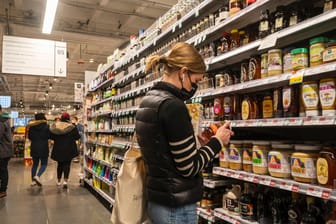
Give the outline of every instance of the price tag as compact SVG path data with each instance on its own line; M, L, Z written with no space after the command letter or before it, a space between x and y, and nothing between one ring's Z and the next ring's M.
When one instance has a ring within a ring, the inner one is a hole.
M260 184L268 186L270 185L271 179L263 177L262 177L260 181Z
M183 28L182 27L182 21L180 21L179 24L179 29Z
M172 31L174 34L176 27L176 26L174 24Z
M280 189L282 189L286 190L291 191L292 189L293 184L288 182L289 183L285 182L281 182L280 187L279 185Z
M325 189L322 193L322 198L325 199L329 199L330 197L330 191L325 191Z
M274 187L276 186L276 181L275 180L271 180L269 186Z
M199 8L197 8L195 12L195 17L198 17L199 15Z
M262 40L260 45L258 49L258 50L262 50L274 47L276 45L277 39L277 33L273 33L275 34L269 35L263 39Z
M290 118L288 121L288 126L298 126L302 125L303 121L302 119L298 118Z
M244 174L240 173L238 177L239 178L237 179L244 180Z
M207 34L203 35L202 40L203 43L206 39L206 35Z
M253 183L259 183L260 179L259 181L259 177L254 177L253 179Z
M315 120L314 124L319 125L333 125L335 122L335 118L333 117L326 117L322 116L324 117L317 117L313 120Z
M156 38L153 43L154 46L156 46Z
M291 191L294 192L298 192L299 190L299 186L297 184L293 184L292 187Z
M304 119L303 124L306 125L313 125L313 119L311 117L307 117L305 118Z
M312 186L308 187L307 191L307 195L313 196L316 197L322 197L322 190L316 187Z
M302 69L291 75L289 84L292 85L297 84L301 84L303 81L303 77L305 73L305 69Z

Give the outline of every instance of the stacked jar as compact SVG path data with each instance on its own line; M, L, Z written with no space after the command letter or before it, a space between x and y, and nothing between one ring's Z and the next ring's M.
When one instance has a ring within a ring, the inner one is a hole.
M268 174L268 163L267 161L268 153L270 150L270 142L268 141L254 141L253 143L253 147L252 152L253 150L252 157L252 167L253 173L265 175L266 174Z

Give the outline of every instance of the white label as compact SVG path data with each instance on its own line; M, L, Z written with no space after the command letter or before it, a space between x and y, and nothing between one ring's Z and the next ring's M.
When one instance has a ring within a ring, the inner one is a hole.
M288 110L291 104L291 89L288 87L284 87L283 90L283 101L282 99L283 103L283 108L285 111L289 111Z
M290 175L290 157L288 153L283 152L271 151L268 155L268 159L269 163L268 164L268 168L269 172L275 172L282 173L287 176L288 175Z
M316 169L315 162L317 161L311 158L306 158L296 157L292 156L291 161L291 170L292 176L304 178L315 179L316 177Z
M333 107L335 103L336 94L335 87L335 82L333 81L325 81L320 83L320 89L319 93L322 107Z
M230 149L229 158L230 163L237 163L241 164L242 163L242 159L241 150L236 148L237 147L233 147L232 145L230 145Z
M273 34L268 36L263 39L258 49L259 50L267 49L275 46L277 41L277 33L275 33ZM279 58L280 62L282 61L281 57L280 59ZM281 66L281 70L282 68L282 63L280 64ZM271 64L269 63L268 63L269 65Z
M317 107L319 102L318 91L318 87L317 83L313 83L309 84L304 84L302 88L302 93L303 101L305 105L306 108L312 108L317 109Z

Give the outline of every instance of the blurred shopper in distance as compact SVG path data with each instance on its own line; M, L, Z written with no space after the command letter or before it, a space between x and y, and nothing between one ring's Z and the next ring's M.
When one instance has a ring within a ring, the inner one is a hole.
M28 137L31 142L31 156L33 160L33 163L31 171L32 178L32 182L31 186L37 185L42 186L40 178L45 171L47 167L48 163L49 151L49 145L48 141L50 138L50 133L49 126L47 123L47 119L43 113L36 113L35 116L35 120L30 121L28 125L29 129L28 130ZM37 170L40 162L41 165L37 173Z
M8 181L9 177L8 172L8 163L11 157L13 156L14 152L12 136L10 123L9 121L10 117L8 113L7 112L3 112L1 106L0 107L0 111L1 109L0 116L0 198L6 197L7 195L6 190L7 192Z
M72 119L72 122L75 124L78 131L81 137L80 138L78 142L77 147L79 154L80 155L84 154L83 153L84 134L84 126L81 124L76 116L75 115ZM74 162L79 162L79 158L78 157L74 159Z
M60 121L54 123L50 125L51 139L54 140L54 143L51 155L52 159L58 162L57 171L57 186L61 186L62 173L64 175L63 188L67 188L67 184L70 172L70 168L72 159L78 156L78 152L76 142L80 137L77 129L75 125L70 122L70 116L67 112L63 112Z
M197 216L196 203L201 200L203 184L201 172L229 140L233 133L229 128L229 122L218 128L217 133L203 146L197 149L196 140L188 111L184 101L190 99L196 91L198 82L202 80L206 67L202 57L194 47L186 43L179 42L175 44L168 56L162 56L154 55L146 60L146 71L163 72L163 79L155 85L145 96L136 115L136 129L137 137L147 169L147 181L148 213L151 220L154 224L166 224L170 223L179 224L197 224Z

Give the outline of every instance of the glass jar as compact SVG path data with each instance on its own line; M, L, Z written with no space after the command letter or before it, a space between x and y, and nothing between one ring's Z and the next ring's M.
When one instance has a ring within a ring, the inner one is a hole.
M326 47L326 42L327 44L328 39L324 37L319 37L311 39L310 40L310 47L309 51L310 57L310 67L318 65L323 64L323 59L322 54Z
M220 167L228 168L229 166L229 153L230 149L228 145L224 145L219 154L219 159Z
M285 117L298 117L300 97L299 96L299 86L295 85L290 85L292 86L287 86L283 87L282 92L282 105L284 116Z
M224 110L224 119L227 120L232 120L233 118L233 114L232 105L233 107L232 97L230 96L226 96L225 95L223 104Z
M233 50L239 47L240 40L239 35L239 33L237 29L233 29L232 31L231 29L230 38L231 42L230 43L230 50Z
M279 75L277 74L282 74L283 70L282 69L282 50L280 49L273 49L268 51L268 76Z
M274 28L274 32L276 32L283 29L287 27L287 19L285 15L285 7L283 6L278 6L275 14Z
M319 184L325 187L334 188L336 187L336 151L334 148L328 147L324 147L319 153L319 157L318 157L316 166L317 170L317 180Z
M260 79L261 77L261 60L260 56L256 55L253 56L252 55L249 61L249 70L248 76L250 81L251 80Z
M302 85L302 98L305 109L305 112L306 116L318 116L319 114L319 89L317 81L311 81L309 82L304 82Z
M261 78L264 78L268 76L268 53L265 53L261 55Z
M259 37L260 39L265 37L269 35L270 33L271 28L269 20L269 11L267 10L263 10L261 13L259 27Z
M224 81L224 75L222 74L216 74L215 77L215 86L216 88L220 88L225 86Z
M265 175L263 174L268 174L268 164L267 159L268 153L270 150L270 142L266 141L254 141L253 144L252 162L253 168L252 166L253 172L253 173L260 174Z
M230 49L230 34L227 32L223 32L222 37L220 41L220 44L217 49L217 55L220 55L229 51Z
M284 73L291 72L292 70L292 57L291 50L293 50L293 48L287 48L283 50L283 71Z
M322 115L325 116L335 116L336 112L336 99L335 78L329 78L325 79L321 79L319 83L319 95L321 103L322 109Z
M239 31L239 40L240 38L239 46L242 46L248 43L248 36L244 30L240 30L242 31Z
M248 60L244 60L241 64L241 70L240 81L241 83L245 82L249 80L249 62Z
M249 98L250 97L245 97L241 104L241 116L242 120L255 119L256 117L256 111L257 109L256 104L253 99Z
M253 145L251 141L244 141L243 144L243 170L247 172L252 172L252 149Z
M219 9L219 16L218 21L219 23L223 21L229 17L230 16L229 9L227 6L225 6Z
M324 3L323 12L324 12L334 9L336 6L336 1L334 0L325 0Z
M215 121L219 121L223 120L224 116L223 99L224 101L223 97L216 97L214 100L214 105L213 109L214 117Z
M229 12L230 16L234 15L235 14L240 11L243 7L242 6L241 0L230 0L229 5L230 5Z
M291 51L292 57L292 69L295 71L306 68L308 68L309 64L308 63L308 49L306 48L296 48L298 49L294 49Z
M334 42L329 42L326 47L327 47L323 52L323 63L327 63L331 62L336 61L336 41L332 41Z
M310 183L316 183L316 162L318 157L318 153L322 147L318 146L299 145L295 145L295 151L291 156L291 174L294 180L299 182Z
M242 146L243 142L241 141L237 141L233 140L231 141L230 142L229 160L229 168L235 170L241 170L242 168L242 152L243 154Z
M269 152L268 157L268 170L271 176L275 177L284 178L289 178L291 174L291 155L295 146L288 144L272 144L272 150Z
M264 96L262 104L262 115L263 113L262 117L265 118L272 118L273 116L273 101L271 95L272 94L268 94Z

